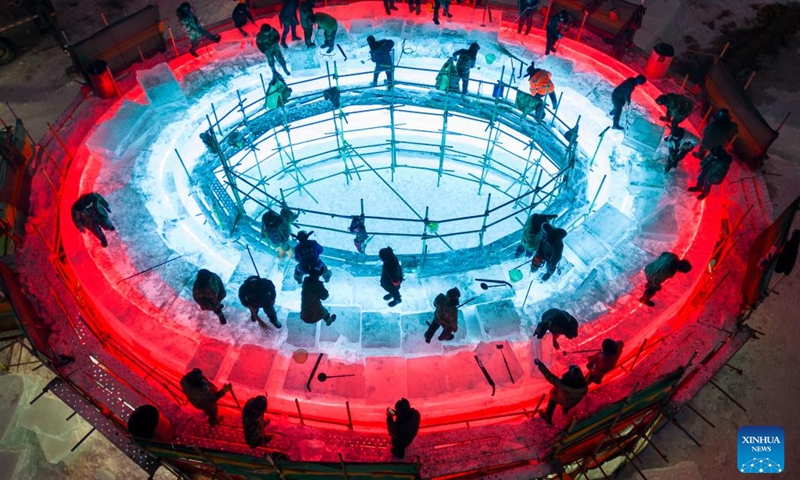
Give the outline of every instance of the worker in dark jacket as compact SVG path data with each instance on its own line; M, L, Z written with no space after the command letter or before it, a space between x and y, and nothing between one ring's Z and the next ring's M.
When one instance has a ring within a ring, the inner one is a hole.
M526 26L525 35L529 34L531 30L534 15L542 0L518 0L518 11L519 17L517 34L522 34L523 23Z
M395 0L383 0L383 4L387 15L391 15L391 11L394 10L399 10L395 5Z
M203 311L213 311L218 317L221 324L225 325L227 322L222 310L224 306L221 302L226 296L226 291L220 277L216 274L205 269L200 269L193 285L193 298Z
M313 8L314 8L316 0L302 0L299 6L299 11L300 23L303 29L303 33L305 45L309 48L316 45L313 40L314 26L312 19L314 12Z
M84 234L87 229L99 239L102 247L107 247L108 243L103 230L114 231L115 229L110 219L108 214L111 210L109 204L106 199L96 192L81 195L71 208L71 213L72 219L76 227Z
M660 120L670 122L670 128L673 130L690 115L695 103L688 97L680 94L673 93L661 94L656 99L656 104L666 107L666 112L665 116L660 117Z
M261 237L266 239L272 248L277 249L279 259L286 255L290 258L294 255L290 245L292 223L296 220L298 215L296 214L286 206L282 206L279 214L269 208L262 216L262 224Z
M242 410L242 420L245 440L250 448L256 448L268 444L273 436L265 434L265 427L269 424L269 420L264 421L264 415L267 409L267 400L265 396L261 395L248 400Z
M700 191L702 193L696 198L700 200L704 199L710 192L712 185L720 185L724 180L730 168L732 161L732 157L727 152L723 146L714 146L702 161L700 165L701 169L695 186L688 188L689 191L694 192Z
M421 0L407 0L409 7L409 13L416 11L416 15L420 15L421 13Z
M557 215L535 213L530 215L523 226L521 242L518 246L515 253L515 258L519 258L524 252L527 257L531 257L538 248L541 238L542 226L557 217Z
M549 55L551 52L556 53L556 45L558 41L569 28L572 21L571 17L566 10L561 10L559 13L549 19L546 28L546 51L545 55Z
M401 398L395 405L395 409L387 408L387 413L386 420L388 432L391 438L392 447L391 452L393 456L401 459L404 458L405 450L412 442L418 433L421 419L420 413L415 409L411 408L410 403L406 398Z
M603 377L609 372L615 368L621 355L624 344L622 340L616 341L607 338L603 342L601 351L590 356L587 365L588 371L587 382L601 384Z
M559 228L554 228L548 223L544 223L541 228L541 237L538 248L531 262L531 272L537 271L542 265L546 265L546 271L541 277L541 281L547 281L556 270L563 254L564 245L563 240L567 234L566 230Z
M351 216L351 222L348 228L348 231L354 234L353 243L358 253L366 254L365 249L371 238L368 233L365 224L365 219L364 215Z
M326 300L330 294L320 280L320 272L312 269L303 281L301 291L301 307L300 316L303 321L310 324L316 323L322 320L329 326L336 320L336 315L329 312L322 304L322 300Z
M695 143L686 137L686 131L681 127L678 126L670 130L670 135L664 138L664 140L668 147L669 154L667 164L664 171L666 174L672 169L677 169L678 164L694 149Z
M248 33L242 28L249 22L255 25L256 23L245 0L238 0L238 2L232 13L232 20L235 26L244 37L249 37Z
M645 292L639 301L644 304L651 307L655 305L651 300L654 295L660 290L663 282L671 278L679 272L688 273L692 267L688 260L681 259L676 255L670 252L663 252L657 259L646 266L644 271L647 281Z
M286 41L290 28L291 30L293 42L302 39L297 35L296 28L299 22L298 19L298 0L283 0L282 8L279 14L279 17L283 30L281 37L281 46L284 48L288 48Z
M613 129L622 130L624 129L619 123L623 108L625 105L630 104L632 94L636 87L636 86L646 84L646 79L644 75L638 75L635 77L629 77L616 87L612 93L612 99L613 109L609 112L613 117Z
M541 340L549 330L552 335L553 346L557 351L560 347L557 340L559 336L563 335L572 340L578 336L578 323L576 319L566 311L554 308L545 311L542 315L541 320L538 324L534 332L535 337Z
M249 276L240 287L238 293L240 302L251 312L251 322L258 322L261 327L267 327L258 314L258 312L261 308L267 316L270 322L278 329L282 327L282 323L278 320L275 308L276 294L275 286L271 280L257 276Z
M198 57L197 50L200 40L204 37L216 43L221 42L221 36L213 34L203 27L194 12L191 6L188 2L183 2L176 11L176 14L180 23L191 43L190 52L193 56Z
M275 76L275 62L278 61L286 75L291 75L287 68L286 62L278 45L279 39L278 31L265 22L261 27L256 39L256 46L266 57L273 74Z
M558 404L562 407L562 413L566 414L581 401L588 391L588 386L580 367L573 365L569 366L568 371L563 374L560 378L553 374L539 359L534 359L535 364L548 382L552 384L553 388L551 389L545 413L541 414L542 418L549 424L552 424L552 417Z
M180 382L182 390L190 404L196 408L202 410L208 418L209 424L213 427L218 422L218 408L217 403L231 388L231 384L225 384L222 389L218 389L205 377L200 369L195 368L184 376Z
M726 148L728 144L738 133L738 125L732 121L729 111L723 108L718 111L714 117L703 130L703 136L698 151L693 154L697 158L704 159L708 151L718 146Z
M303 275L309 274L313 271L318 271L326 283L333 276L331 272L320 258L320 254L324 251L323 247L313 240L308 237L315 232L307 232L300 230L296 236L298 243L294 249L295 259L298 263L295 270L294 277L298 284L302 282Z
M434 301L435 312L434 313L434 318L425 334L425 339L426 343L430 343L436 331L442 326L443 332L439 335L438 340L443 341L453 340L455 336L454 334L458 329L458 308L460 296L460 292L458 288L452 288L445 294L438 294Z
M310 18L311 22L317 25L319 29L323 31L324 35L324 42L320 49L327 49L327 53L331 53L335 46L335 40L338 29L338 23L336 19L330 15L322 12L316 12Z
M480 47L477 42L473 42L468 49L460 49L453 53L453 58L456 62L456 71L461 82L461 93L466 94L467 92L471 69L475 67L478 53Z
M402 302L401 296L399 291L403 280L403 273L402 266L390 246L379 250L379 257L383 263L381 273L380 285L388 293L382 298L385 300L391 300L388 307L393 307Z
M386 72L387 82L390 90L393 85L393 73L394 67L392 57L392 51L394 47L394 42L388 39L376 40L374 36L370 35L367 39L370 51L370 58L375 64L375 68L371 85L376 86L381 72Z

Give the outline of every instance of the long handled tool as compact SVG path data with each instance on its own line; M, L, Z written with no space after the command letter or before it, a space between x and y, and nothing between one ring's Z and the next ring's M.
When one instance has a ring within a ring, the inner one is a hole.
M307 390L311 392L311 383L318 368L321 362L322 358L324 354L320 353L312 370L307 382Z
M595 352L599 352L603 350L601 349L588 349L584 350L580 350L570 351L571 352L566 351L562 352L563 356L566 356L567 354L588 353Z
M506 281L500 280L484 279L480 278L476 278L475 281L480 281L480 288L484 290L488 290L489 288L493 288L497 287L506 286L513 289L513 285ZM492 283L496 285L488 285L488 283Z
M333 378L352 377L356 375L354 374L348 374L332 375L328 375L323 372L322 372L317 375L317 377L318 381L323 382L324 382L328 379Z
M504 346L503 344L499 344L495 347L501 351L502 357L509 376L512 383L513 385L515 382L511 371L503 350Z
M249 256L254 267L255 273L256 271L256 276L260 278L260 274L259 273L255 262L250 249L249 245L246 244L246 248Z
M492 388L492 393L491 397L495 395L496 387L495 383L490 375L477 355L474 356L474 357L476 361L483 373L487 381Z
M141 271L127 277L117 282L118 283L125 281L129 279L145 273L159 267L178 259L184 256L183 253L182 255L169 259L154 266Z
M531 262L531 260L526 260L526 261L511 269L508 273L510 280L515 283L522 279L523 275L519 268Z

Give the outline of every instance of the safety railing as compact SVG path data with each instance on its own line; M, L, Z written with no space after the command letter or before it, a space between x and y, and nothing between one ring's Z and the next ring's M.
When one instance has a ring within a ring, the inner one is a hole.
M432 251L450 251L460 248L485 247L490 229L496 240L519 230L529 211L547 206L557 198L568 179L577 154L577 132L580 119L571 127L558 117L558 111L545 108L543 117L535 118L518 110L514 102L519 91L505 82L514 80L502 70L498 80L471 79L472 91L467 95L431 91L438 70L397 65L390 92L368 85L372 70L340 74L335 63L326 65L326 74L288 84L298 94L271 111L265 107L269 89L261 76L262 94L252 101L236 91L237 103L221 113L212 102L206 133L212 140L210 151L221 160L210 176L201 174L202 182L211 180L216 193L223 187L231 199L222 203L217 195L208 195L210 202L217 202L215 213L226 213L227 218L217 220L229 227L248 217L257 230L259 216L274 205L286 205L297 212L310 215L295 225L340 236L338 245L346 244L352 235L343 222L357 215L365 220L372 237L392 237L391 242L416 241L419 249L408 248L402 253L420 252L423 258L429 253L429 240L439 239ZM436 215L429 207L415 209L392 184L399 169L435 172L438 186L445 176L476 184L478 195L491 188L484 208L472 214L451 218ZM348 184L363 173L374 175L412 212L414 216L390 216L365 212L363 199L352 211L334 211L301 204L301 194L318 203L308 187L341 175ZM408 127L433 117L442 119L436 131ZM341 162L340 168L309 179L303 172L332 165ZM370 121L367 127L353 128L360 115L374 120L376 113L387 117L385 122ZM333 105L321 98L324 89L336 89L340 99ZM413 155L426 156L429 161L398 162L398 153L406 159ZM506 201L492 206L491 193L505 197ZM380 155L380 164L373 165L366 159ZM449 138L455 140L462 149L448 144ZM339 227L330 219L344 219ZM459 242L454 248L445 238ZM475 134L482 126L485 136ZM462 132L452 125L462 124ZM320 134L320 127L330 127ZM470 236L472 240L454 238Z

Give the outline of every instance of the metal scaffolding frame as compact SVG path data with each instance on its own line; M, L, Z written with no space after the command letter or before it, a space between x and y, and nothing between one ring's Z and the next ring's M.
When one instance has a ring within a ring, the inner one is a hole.
M440 240L451 252L453 248L444 238L463 235L478 235L478 248L483 248L486 231L505 221L523 222L530 211L553 202L567 183L577 155L577 134L580 118L573 127L568 125L552 110L546 109L547 119L539 120L522 114L514 105L517 89L503 82L504 68L498 81L471 80L476 92L465 95L456 92L432 90L430 84L397 79L397 71L407 71L419 80L439 71L409 66L396 66L394 79L388 90L359 83L359 77L372 76L372 69L340 75L336 62L327 63L325 75L288 84L296 89L304 84L322 81L340 92L340 103L332 108L320 90L312 90L293 97L283 105L271 110L266 107L267 89L262 75L261 82L263 96L250 102L237 91L237 105L220 117L212 103L214 122L207 115L208 129L219 164L203 181L220 182L211 188L210 202L218 201L216 193L222 188L229 193L236 207L233 219L217 220L221 225L236 225L247 216L258 229L260 213L276 205L286 205L305 214L327 219L350 219L354 212L336 212L294 207L287 199L296 194L305 194L318 203L307 187L342 174L347 185L364 171L373 174L414 213L410 218L375 216L362 213L365 220L422 223L421 233L396 232L388 231L369 231L372 236L416 237L421 240L422 265L427 255L428 240ZM436 171L438 188L445 175L476 183L478 196L486 185L510 200L492 208L490 193L483 213L453 218L430 218L428 206L423 216L391 185L399 168ZM429 135L433 132L396 123L397 114L442 116L441 139L437 144L399 139L397 134ZM349 129L348 117L383 110L389 112L389 124ZM388 128L388 141L355 146L348 141L348 135ZM413 153L438 157L436 168L398 164L397 153ZM337 173L309 180L302 171L338 159L343 168ZM447 123L452 118L485 123L485 136L459 131ZM333 131L293 142L291 132L332 122ZM481 227L443 233L436 232L438 225L481 218ZM447 144L448 137L484 143L483 152L462 151ZM296 148L335 139L335 147L297 158ZM296 226L340 233L352 237L351 232L328 223L306 220ZM460 175L445 169L445 160L480 169L480 175ZM284 176L292 177L294 185L269 193L267 185ZM389 153L391 160L387 166L370 164L365 157ZM508 180L510 185L503 189L486 181L489 172ZM280 161L281 168L266 177L261 163ZM361 93L383 91L366 102L357 101ZM489 216L508 206L512 211L494 219ZM223 205L213 205L215 213L232 213ZM520 166L500 161L499 156L511 159ZM263 155L258 154L260 146L271 146ZM298 117L299 106L311 112ZM388 169L388 180L380 173ZM492 95L484 94L489 87ZM516 193L509 193L518 185Z

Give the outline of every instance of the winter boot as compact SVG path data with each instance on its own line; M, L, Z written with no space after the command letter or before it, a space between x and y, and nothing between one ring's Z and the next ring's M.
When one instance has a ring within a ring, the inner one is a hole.
M524 246L520 244L516 249L514 258L518 258L523 255L524 251L525 253L525 248Z
M541 417L544 421L550 425L552 425L552 417L548 416L547 415L545 412L539 411L539 413Z
M383 296L383 300L387 301L391 299L392 298L392 294L387 294Z
M251 312L251 318L250 316L251 322L258 322L263 323L263 320L256 314L252 314Z
M440 23L438 17L434 16L433 19L433 23L436 25L440 25Z
M697 192L701 191L701 187L699 185L695 185L697 186L689 187L687 190L690 192Z
M401 303L402 303L402 299L398 299L390 302L388 304L389 307L393 307Z
M648 298L644 296L639 299L639 302L649 307L654 307L655 305L655 303L653 302Z
M541 276L541 281L544 281L542 282L549 280L549 279L552 275L552 272L547 272Z
M330 326L336 319L336 314L331 314L333 315L329 315L328 318L323 319L326 325L326 326Z
M227 324L227 322L226 318L222 312L221 311L217 313L218 319L219 317L220 324L225 325Z
M445 337L441 335L438 338L439 341L450 341L454 339L455 337L455 335L451 333L449 336Z

